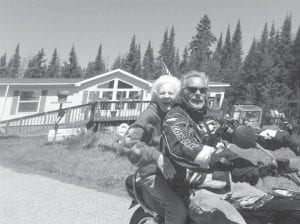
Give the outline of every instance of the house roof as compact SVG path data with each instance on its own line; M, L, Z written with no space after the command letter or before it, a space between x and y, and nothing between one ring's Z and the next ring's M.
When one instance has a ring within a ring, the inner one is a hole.
M63 85L74 84L84 79L76 79L58 78L20 78L22 79L16 78L0 78L0 85L28 85L32 84L37 85Z
M83 84L90 82L94 80L108 76L115 73L119 72L130 77L138 80L148 85L150 85L152 84L148 81L137 76L125 71L121 69L117 69L101 74L97 75L87 79L85 79L76 83L75 85L77 86L81 86Z
M57 85L71 85L80 86L87 83L91 82L100 78L103 78L113 74L119 72L130 77L139 81L147 85L147 86L151 86L154 81L155 80L146 80L139 77L123 70L121 69L117 69L101 74L95 76L87 79L82 79L60 78L8 78L0 78L0 86L3 85ZM210 81L210 86L213 87L229 87L230 85L231 84L218 82Z

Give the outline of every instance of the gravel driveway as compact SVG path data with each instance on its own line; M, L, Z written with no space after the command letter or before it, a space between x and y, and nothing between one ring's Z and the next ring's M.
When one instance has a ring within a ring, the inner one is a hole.
M128 209L130 202L129 198L118 197L77 186L60 182L60 181L38 175L30 174L18 173L10 169L0 166L0 223L3 224L77 224L127 224L133 211Z

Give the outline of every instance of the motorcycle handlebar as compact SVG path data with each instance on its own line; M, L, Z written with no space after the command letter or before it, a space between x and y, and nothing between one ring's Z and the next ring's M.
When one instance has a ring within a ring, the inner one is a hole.
M277 165L273 164L266 165L261 162L258 163L259 170L261 174L261 177L272 176L281 176L293 181L293 182L299 186L300 186L300 178L299 169L294 167L290 167L290 163L289 159L284 159L276 159L276 161Z

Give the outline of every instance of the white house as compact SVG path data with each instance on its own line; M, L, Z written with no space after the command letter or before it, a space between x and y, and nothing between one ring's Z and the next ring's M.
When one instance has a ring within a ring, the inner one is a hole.
M87 79L72 79L50 78L25 78L21 79L5 78L0 78L0 121L2 121L24 116L55 110L59 107L57 95L58 91L68 90L70 94L64 107L70 107L88 103L88 102L99 99L111 101L117 101L139 99L145 101L152 99L150 93L152 82L143 79L120 69L116 69ZM210 82L210 103L215 105L216 107L220 107L224 98L225 89L229 84L224 83ZM105 108L108 110L117 108Z

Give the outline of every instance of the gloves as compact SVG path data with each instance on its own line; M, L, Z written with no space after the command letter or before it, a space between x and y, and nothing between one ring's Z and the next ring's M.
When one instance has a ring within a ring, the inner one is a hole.
M242 158L242 157L226 148L224 149L220 149L213 153L211 157L210 164L210 168L214 170L221 171L231 171L232 177L233 182L247 182L253 185L257 184L258 181L261 176L261 174L258 167L257 167L250 161L246 159Z
M233 152L226 148L218 148L211 156L209 165L210 169L211 169L219 171L229 171L233 169L235 165L234 166L234 161L239 158L241 158L239 155Z
M261 177L258 167L242 167L244 168L239 167L237 168L235 168L231 171L232 179L233 182L246 182L250 184L251 185L255 185L257 184L260 177Z

